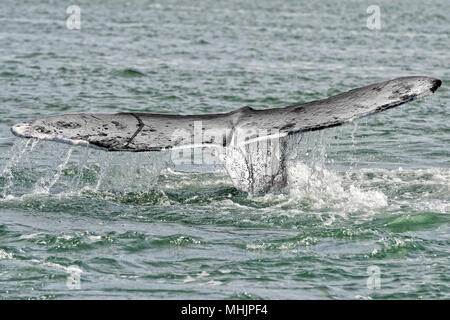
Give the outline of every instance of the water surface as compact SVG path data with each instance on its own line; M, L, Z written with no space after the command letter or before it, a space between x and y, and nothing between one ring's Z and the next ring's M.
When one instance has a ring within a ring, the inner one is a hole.
M366 23L370 1L223 1L88 1L3 1L0 17L0 294L4 299L85 299L89 298L170 299L312 299L449 298L450 210L450 40L450 1L378 1L381 11L381 30L368 30ZM426 75L443 79L443 85L434 96L401 106L342 127L305 135L297 144L289 172L289 184L286 189L253 196L237 190L221 168L164 168L168 154L113 154L52 143L19 140L10 134L9 126L26 120L61 113L134 111L177 114L224 113L249 104L254 108L271 108L318 99L367 84L406 75ZM66 8L73 3L81 7L81 30L68 30ZM368 270L380 270L380 288L371 289ZM74 273L80 274L79 287L70 284Z

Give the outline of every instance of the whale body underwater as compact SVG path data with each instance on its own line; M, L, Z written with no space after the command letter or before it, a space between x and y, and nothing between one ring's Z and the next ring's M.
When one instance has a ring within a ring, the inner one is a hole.
M265 192L273 187L279 188L286 184L287 166L285 150L286 136L334 127L433 94L442 84L440 79L418 76L399 78L369 85L320 100L280 108L257 110L247 106L228 113L192 115L179 115L140 113L94 114L87 113L56 115L16 124L11 129L12 133L18 137L52 141L98 148L108 151L122 151L139 152L207 148L220 159L236 188L251 193Z

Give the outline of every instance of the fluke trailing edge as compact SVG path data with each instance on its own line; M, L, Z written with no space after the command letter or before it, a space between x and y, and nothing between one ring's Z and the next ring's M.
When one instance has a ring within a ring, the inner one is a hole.
M17 124L11 128L13 134L20 137L54 141L89 146L111 151L155 151L201 147L226 150L223 154L223 162L236 186L246 191L253 192L263 191L274 185L282 185L285 181L285 168L283 150L278 150L274 159L270 160L266 159L264 166L270 165L272 171L254 175L262 170L248 157L250 145L277 138L279 147L283 145L283 136L334 127L371 114L385 110L433 93L441 86L441 81L435 78L415 76L399 78L355 89L321 100L274 109L256 110L249 107L244 107L228 113L196 115L175 115L140 113L96 114L75 114L57 115ZM230 156L229 151L239 149L240 157ZM265 150L271 154L270 158L274 158L274 152ZM277 170L273 171L274 163Z
M190 148L194 146L226 146L232 142L233 135L239 131L253 130L255 137L262 139L315 130L341 125L352 120L385 110L433 93L441 84L440 80L427 77L404 77L363 87L321 100L275 109L255 110L247 106L228 113L197 115L174 115L139 113L97 114L69 114L52 116L18 124L12 127L12 132L19 137L65 142L75 144L83 144L103 148L109 151L156 151L177 148ZM209 135L194 140L196 120L202 124L201 130ZM248 136L242 142L251 141L253 136Z

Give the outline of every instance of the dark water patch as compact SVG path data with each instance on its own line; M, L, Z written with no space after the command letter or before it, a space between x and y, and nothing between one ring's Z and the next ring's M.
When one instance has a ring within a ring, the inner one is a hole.
M210 44L210 42L206 40L202 39L198 39L200 40L197 40L193 43L200 45L206 45Z
M39 52L35 52L33 53L21 55L17 55L16 58L21 60L23 59L27 59L39 57L45 54L40 52Z
M51 111L52 112L64 112L72 109L72 106L67 105L63 105L52 103L49 103L45 104L45 106L46 109Z
M385 225L394 232L398 232L400 233L408 231L430 230L435 229L442 225L450 223L450 217L444 214L430 213L424 213L408 214L403 214L392 218L387 221Z
M26 77L26 75L13 72L4 71L0 73L0 77L5 78L10 78L14 79Z
M142 89L134 88L130 88L128 89L130 93L141 95L154 95L158 92L156 90L152 89Z
M35 239L31 239L30 242L36 244L36 245L46 247L47 252L54 252L77 251L84 250L88 251L92 249L91 245L85 242L85 237L82 235L73 235L75 236L67 235L51 235L47 234L45 235L41 235Z
M154 205L163 204L167 201L168 197L163 191L159 190L153 190L138 192L130 192L126 193L114 192L104 192L92 190L86 190L81 193L88 198L92 198L110 201L120 203L126 205L135 205L139 206L144 205Z
M180 280L185 279L185 276L183 275L171 273L161 273L163 274L150 275L146 275L142 277L142 279L159 280L159 279L170 280Z
M90 259L86 264L90 266L90 268L94 269L98 272L109 274L115 270L121 270L122 266L119 261L113 258L103 257L97 257Z
M126 233L115 236L116 242L120 242L122 247L128 252L139 252L152 249L154 250L159 248L160 249L166 247L183 247L193 245L199 245L201 242L192 237L183 235L173 235L165 237L159 238L153 237L146 234L139 233L135 232L126 232Z
M168 198L172 201L179 204L207 204L232 198L235 199L239 199L247 196L247 194L232 187L226 186L219 186L199 188L192 188L191 186L188 188L184 188L176 192L170 191L165 192Z
M136 69L128 68L126 69L113 71L113 75L122 77L127 78L134 78L145 77L146 75L145 73L138 70Z

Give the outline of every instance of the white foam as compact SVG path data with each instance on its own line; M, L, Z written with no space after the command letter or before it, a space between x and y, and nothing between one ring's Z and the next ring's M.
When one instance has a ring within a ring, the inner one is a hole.
M381 208L388 205L387 197L380 190L364 190L352 184L349 185L344 176L320 167L312 168L302 163L294 163L289 167L288 176L288 190L291 201L298 201L304 199L308 199L312 200L312 209L319 209L328 207L342 209L347 212L351 212L365 208Z
M22 235L18 238L21 239L33 239L37 237L38 235L39 237L39 233L31 233L33 234Z
M5 259L13 259L13 254L2 249L0 249L0 260Z

